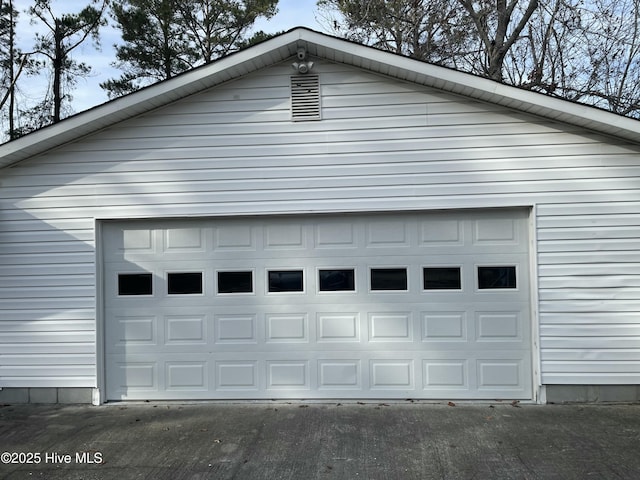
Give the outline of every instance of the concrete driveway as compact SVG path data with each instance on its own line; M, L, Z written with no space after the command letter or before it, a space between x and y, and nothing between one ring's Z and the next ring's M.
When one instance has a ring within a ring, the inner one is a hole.
M0 477L4 479L249 479L555 479L640 479L640 405L586 406L485 404L432 404L407 402L399 403L348 403L164 404L154 403L95 406L54 406L12 405L0 407Z

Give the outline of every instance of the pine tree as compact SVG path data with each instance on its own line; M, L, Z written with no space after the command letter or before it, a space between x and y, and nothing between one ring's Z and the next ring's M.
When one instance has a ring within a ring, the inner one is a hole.
M132 92L152 83L168 79L187 70L209 62L238 49L246 42L249 29L259 17L271 18L276 12L277 0L125 0L113 5L113 17L122 33L123 45L116 46L117 61L113 64L124 72L120 77L102 83L101 87L108 91L110 97L116 97Z

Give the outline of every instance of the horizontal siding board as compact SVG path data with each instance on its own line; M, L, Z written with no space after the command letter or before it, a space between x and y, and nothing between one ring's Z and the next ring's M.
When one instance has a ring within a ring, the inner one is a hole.
M638 237L640 226L640 149L558 123L545 121L505 108L375 75L340 64L318 61L313 73L320 74L322 122L290 122L290 61L246 76L130 120L4 170L0 192L0 320L0 386L95 386L96 336L95 219L269 214L283 213L466 208L537 205L536 212L542 378L545 383L640 383L640 267Z
M543 384L582 385L611 385L634 384L640 384L640 374L636 373L620 372L597 373L593 372L583 373L574 372L562 373L549 373L543 372L542 377Z
M0 342L0 357L6 354L23 354L28 351L30 355L38 355L59 354L61 351L69 354L90 354L95 356L96 352L95 341L86 343L78 342L70 342L65 339L54 339L48 342L30 342L8 343ZM34 384L29 386L35 386Z
M547 266L552 265L564 267L569 275L572 266L580 264L590 266L596 264L607 266L611 264L621 264L626 263L633 264L637 262L638 258L638 254L637 250L632 250L628 251L598 252L597 256L589 255L588 252L573 252L551 253L539 254L539 263Z
M595 263L589 264L574 264L568 265L568 262L561 265L550 264L539 267L539 275L542 281L546 281L555 277L569 277L578 279L579 282L581 277L585 276L587 277L610 276L614 271L616 275L627 276L634 276L639 274L640 270L640 263L609 263L599 264Z
M612 314L611 318L614 319L617 312L640 311L640 299L608 300L588 299L582 300L573 300L569 301L561 300L541 300L540 305L541 313L544 319L544 314L548 312L559 313L579 313L602 312L608 312Z
M59 286L37 287L26 288L21 286L9 287L4 288L0 298L21 299L26 299L36 297L40 300L51 299L64 298L95 297L95 290L92 284L87 285L85 281L85 285L75 286L67 285Z
M86 245L84 242L78 241L76 246L79 251L67 252L60 252L55 255L44 253L30 253L10 255L0 255L0 265L4 266L19 265L27 266L32 264L45 265L57 265L61 264L65 265L76 264L93 264L95 260L95 252L90 245Z
M548 361L544 363L545 373L549 374L558 373L579 373L583 374L596 373L624 373L637 374L640 370L640 361L605 361L601 362L595 361L577 361L573 362L569 361L556 362L552 361Z
M596 325L605 326L612 322L612 314L608 312L564 313L558 313L546 312L544 316L544 326L557 325L563 325L563 326L575 324L580 325ZM638 312L630 311L628 312L616 312L615 319L616 324L638 324Z
M338 165L306 167L257 168L248 173L245 168L183 171L171 179L167 179L166 171L146 172L144 177L132 177L130 173L111 173L39 194L41 187L26 188L22 187L7 188L5 195L32 193L38 197L28 202L45 201L53 197L88 197L85 202L128 189L136 193L152 181L158 192L183 191L223 192L229 191L258 190L267 186L277 189L287 189L302 182L335 188L342 187L360 187L386 185L445 185L449 188L453 185L477 186L503 184L514 186L529 185L532 192L536 191L537 182L545 182L546 189L559 189L557 178L573 173L572 185L592 190L596 187L610 189L627 182L629 177L624 176L624 169L613 169L605 179L597 169L581 167L576 173L569 169L501 170L487 171L477 164L474 170L465 170L461 164L442 162L433 162L427 165L417 166L410 164L384 164L371 166L364 175L362 169L354 166L344 167ZM640 226L610 227L601 230L591 227L567 229L540 229L540 240L570 240L588 237L607 238L633 238L640 231ZM93 241L93 232L76 230L73 237ZM11 234L0 235L0 244L11 239ZM39 233L34 233L31 240L38 240ZM640 168L636 173L640 176Z
M568 215L546 216L540 217L538 221L538 227L541 235L548 231L557 232L570 232L575 229L579 232L588 231L592 229L606 232L611 227L618 229L629 226L635 227L640 225L640 214L617 215L605 214L596 214L592 215Z
M32 310L49 311L52 309L62 310L71 309L92 309L96 306L95 295L91 296L75 297L40 297L38 290L32 291L25 289L32 296L25 296L21 298L4 298L0 297L0 316L4 316L3 311L6 310L10 311L15 310Z
M95 355L81 354L73 354L68 353L64 354L34 355L25 355L17 354L0 356L0 364L5 367L10 366L20 366L29 365L34 368L38 368L44 365L57 365L61 366L66 365L76 365L85 368L95 368Z
M604 338L596 337L541 337L541 349L563 348L586 349L616 348L623 349L637 348L640 341L640 336L630 337L619 336L621 337L608 337ZM545 360L543 355L542 360Z
M546 324L540 326L541 334L546 337L598 337L602 338L609 337L636 337L640 336L640 325L634 324L614 324L610 323L605 325L589 324L588 325L574 324L562 325L558 324L550 325Z
M539 145L530 145L526 149L491 145L480 147L472 147L448 143L436 148L425 145L416 151L399 148L398 155L390 156L385 153L373 152L339 152L331 156L312 150L293 155L286 155L284 151L273 152L265 150L256 155L249 155L246 151L238 152L231 156L218 156L213 159L211 150L204 148L179 148L169 147L159 150L140 148L118 151L89 150L61 156L52 155L56 161L51 163L46 162L37 171L27 167L14 169L11 176L3 180L3 185L10 186L32 185L34 173L43 186L51 187L82 180L86 175L111 172L132 172L154 169L167 172L196 169L202 169L276 167L290 165L294 167L357 164L365 166L382 163L391 164L413 163L450 162L460 161L472 171L490 160L506 160L512 163L510 168L556 167L560 164L574 168L597 166L606 159L613 161L612 165L628 163L629 153L611 151L588 155L591 145L582 143L572 143L556 145L551 155L547 148ZM612 207L607 210L605 205L595 205L591 202L584 202L600 208L592 213L611 212ZM522 159L522 163L513 161L516 157ZM581 210L588 213L588 209L584 206ZM58 175L73 174L65 178ZM566 214L568 210L562 210L558 213ZM489 162L486 170L492 170ZM50 178L53 183L45 183Z
M17 254L46 253L51 255L55 255L59 253L77 253L79 248L78 241L58 241L60 242L54 241L50 242L24 242L20 243L16 242L12 243L0 243L0 256ZM87 251L91 251L92 245L87 245Z
M597 289L596 288L586 289L571 288L550 290L546 289L540 289L539 296L542 301L565 300L563 301L584 300L592 300L596 299L601 301L614 300L632 300L637 299L640 292L640 288L625 288L621 287L619 288Z
M76 244L78 240L85 242L93 242L94 238L94 234L93 230L67 230L63 232L58 229L48 229L50 230L33 231L29 231L27 235L31 244L43 243L63 243L68 241L71 237ZM0 234L0 248L5 245L15 243L17 240L23 242L25 238L25 232L3 230Z
M90 378L95 375L95 366L79 364L71 365L64 365L49 364L47 365L28 366L18 365L0 365L0 381L3 379L7 380L13 377L23 378L34 377L72 377L83 376L86 378Z
M541 241L552 241L556 240L565 241L579 240L587 238L610 239L617 239L638 238L640 235L640 225L629 225L629 219L626 226L613 226L611 225L604 227L593 225L586 227L560 228L540 228L538 238Z
M619 349L605 348L598 348L586 350L582 349L566 349L558 348L556 349L542 349L541 353L545 363L550 362L554 362L558 363L563 362L615 362L622 361L635 362L640 361L640 348Z
M11 221L4 220L2 223L2 231L0 231L0 238L7 238L6 236L14 234L28 235L39 234L47 234L48 238L52 235L59 234L63 231L65 235L73 235L75 239L81 234L86 235L86 238L94 238L94 234L92 225L87 228L87 222L83 219L57 219L55 228L37 219L31 219ZM12 192L12 187L7 187L6 192L0 191L0 198L8 192ZM15 198L24 198L25 193ZM17 196L20 189L18 188L15 192ZM23 187L26 189L27 192L29 187Z
M94 275L82 275L78 274L70 275L53 274L47 275L13 275L5 273L3 269L0 279L0 288L8 288L12 287L17 288L24 289L25 287L40 288L44 287L49 288L79 287L80 286L93 285L95 281ZM38 267L38 274L42 270Z
M543 158L531 157L530 161L535 161L535 169L531 165L515 168L512 156L501 158L493 152L492 158L468 160L450 151L441 152L425 158L424 153L412 152L401 156L399 160L380 153L369 155L362 154L312 158L244 158L241 164L236 160L221 159L214 163L209 159L191 158L184 154L184 159L170 161L155 157L151 160L131 161L126 168L116 166L105 172L79 177L75 167L82 171L91 167L95 172L95 165L79 164L61 164L40 176L41 184L35 186L29 185L29 175L15 175L5 183L1 194L4 199L22 199L25 195L60 196L77 192L86 187L109 188L117 189L119 185L138 183L144 178L149 182L166 182L172 179L181 181L196 180L214 180L251 178L274 179L299 176L312 177L337 177L358 174L364 178L363 166L367 169L365 176L410 173L424 174L463 173L486 176L507 174L514 175L534 175L540 179L571 175L577 178L597 178L603 174L599 169L585 162L580 156ZM46 225L27 219L21 221L7 222L9 231L19 231L23 224L25 229L46 231ZM65 226L65 231L82 230L80 221L73 219L59 219ZM612 167L608 178L623 178L625 169ZM562 218L566 218L572 225L582 219L572 217L555 217L550 222L561 225ZM607 218L593 218L581 223L598 222L603 226L607 226ZM611 218L611 222L621 227L624 218ZM560 162L566 167L561 169L556 168ZM467 152L464 156L473 156L474 152ZM49 188L68 183L65 187ZM172 172L176 175L168 178L168 172ZM136 176L135 173L144 173L144 177ZM553 226L540 226L542 230Z
M132 186L128 190L123 187L118 193L113 192L97 197L65 196L56 199L57 209L78 208L78 202L90 200L98 208L137 204L141 202L145 205L178 204L193 204L235 200L259 202L273 200L320 200L326 198L391 197L401 195L408 191L413 195L425 197L448 197L469 195L498 196L519 194L544 201L544 194L563 189L563 194L557 198L573 194L592 195L598 194L609 197L622 196L640 198L640 189L625 190L615 188L616 184L624 185L624 180L611 179L604 181L596 179L562 180L545 182L525 181L498 181L476 182L461 173L459 183L449 184L446 179L454 176L422 175L418 174L414 176L383 176L365 177L356 180L348 177L324 178L294 178L280 179L276 182L261 180L210 182L160 182L153 191L137 189ZM605 249L624 250L628 244L635 248L629 239L588 239L570 241L541 241L539 251L544 252L560 252L575 249L592 250ZM34 197L23 202L23 206L34 211L45 210L51 200L46 197Z
M256 158L263 154L269 156L298 156L307 154L326 155L390 152L401 156L405 152L450 148L455 141L456 148L492 148L495 143L518 150L527 147L536 148L535 145L543 141L548 141L550 145L561 145L566 138L561 135L556 136L539 134L517 134L492 138L480 136L460 137L449 137L409 138L400 134L395 138L386 140L367 138L356 140L352 138L345 142L329 142L327 138L319 137L307 144L295 143L295 138L281 139L270 146L263 146L254 143L245 146L237 145L219 146L208 137L199 137L191 139L178 139L166 148L181 150L183 156L191 149L207 149L210 157L225 158ZM148 157L150 150L163 148L160 144L164 139L151 139L148 146L143 148L126 142L116 142L110 146L104 145L98 149L110 149L117 155L118 151L137 149L139 154ZM91 153L88 149L85 153Z
M576 275L566 276L551 276L553 277L541 276L539 282L540 289L592 289L597 290L611 288L635 288L640 287L640 273L633 275L607 275L604 268L601 275L584 275L580 276ZM605 268L610 271L612 270L611 265ZM567 273L565 268L564 273Z
M46 376L41 375L39 376L0 377L0 382L4 388L28 388L36 386L39 388L97 388L96 376L94 371L91 375L85 376L78 376L69 371L70 375L66 377Z
M600 238L596 239L574 239L570 242L566 241L541 241L539 244L539 251L541 252L597 252L621 250L623 251L634 250L638 244L637 240L629 239L621 239Z
M217 135L201 130L201 134L177 135L175 131L167 135L146 136L144 146L144 151L167 148L209 148L212 156L217 157L236 146L235 154L252 154L252 147L260 147L268 152L269 148L283 148L286 154L296 154L298 148L311 148L315 145L324 146L333 150L342 150L351 151L350 146L357 146L365 142L370 145L372 151L377 151L379 147L396 146L398 142L410 142L409 147L399 148L403 150L422 149L438 145L451 147L450 141L462 142L455 148L496 145L525 147L538 144L543 141L551 144L578 143L577 139L563 132L538 128L533 130L523 128L520 124L502 123L497 131L493 125L472 126L467 125L454 127L444 126L350 130L337 130L325 132L306 131L271 134ZM126 150L140 146L139 140L131 138L115 138L93 141L90 148L100 150ZM78 145L69 151L83 152L82 146ZM580 143L591 143L582 137ZM380 130L384 130L384 135L379 134Z
M16 309L6 309L1 310L2 318L2 322L49 322L58 321L67 322L72 321L91 322L95 330L95 311L93 308L81 309L57 309L52 306L51 308L31 309L24 308Z
M0 270L0 277L6 281L10 278L19 278L24 277L29 278L33 278L57 276L73 278L77 276L93 276L95 269L95 265L91 263L51 264L46 264L39 263L30 265L22 264L4 264Z
M268 180L249 180L245 182L234 180L216 182L216 188L205 182L187 183L175 182L159 184L156 192L140 194L122 192L117 194L105 187L110 193L103 193L99 206L93 209L94 213L108 207L136 205L138 199L148 205L215 203L235 200L242 195L242 202L257 202L285 200L310 201L336 198L347 199L365 197L392 197L407 192L427 199L431 197L468 196L517 195L524 199L542 199L542 192L536 192L534 184L501 182L473 183L461 183L454 188L433 178L431 183L418 183L422 175L416 174L411 183L408 179L382 177L363 180L359 186L344 178L333 182L330 178L309 180L302 178L281 179L282 189L271 189ZM540 241L540 252L628 250L633 247L633 236L628 235L624 237L575 239L570 242L562 240ZM61 209L66 208L73 209L87 198L83 194L51 198L42 197L28 201L30 209L44 209L49 202L56 201ZM93 240L82 236L78 239L62 241L52 239L50 246L51 252L85 252L93 247ZM48 248L43 242L0 242L0 254L25 253L40 253ZM606 194L612 190L599 191L595 181L591 184L585 181L582 185L574 184L575 194L586 193L591 195ZM640 197L640 190L632 193ZM79 239L84 245L77 245ZM575 248L569 248L573 241ZM130 189L136 189L135 183Z
M95 335L95 331L87 331L79 330L81 331L31 332L3 332L0 342L0 353L6 347L12 347L15 345L24 345L26 350L29 345L41 343L44 344L59 343L63 344L68 343L79 345L84 345L83 352L90 351L89 345L94 344L96 340Z
M572 215L579 216L587 214L600 215L609 215L616 214L625 216L630 215L634 215L638 213L640 207L640 203L635 199L628 199L619 201L603 202L595 202L587 198L584 202L577 202L571 205L553 204L548 204L539 210L539 218L543 219L548 216L556 215L561 212L565 215Z

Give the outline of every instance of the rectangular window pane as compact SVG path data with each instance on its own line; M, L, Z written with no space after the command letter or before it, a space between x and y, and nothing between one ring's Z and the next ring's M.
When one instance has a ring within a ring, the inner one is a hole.
M118 295L153 295L152 286L152 274L148 273L142 274L118 274Z
M371 290L407 290L407 268L376 268L371 270Z
M326 270L319 270L319 291L355 291L354 269L328 269Z
M280 271L268 271L268 292L300 292L304 291L303 284L303 270L284 270Z
M516 266L484 266L482 267L478 267L478 289L516 289Z
M168 294L202 294L203 290L202 285L202 272L190 272L188 273L168 273Z
M253 275L252 271L234 271L232 272L218 272L217 279L218 279L217 288L218 293L253 293Z
M461 289L461 280L460 267L428 267L423 269L423 284L425 290L429 290L452 289L457 290Z

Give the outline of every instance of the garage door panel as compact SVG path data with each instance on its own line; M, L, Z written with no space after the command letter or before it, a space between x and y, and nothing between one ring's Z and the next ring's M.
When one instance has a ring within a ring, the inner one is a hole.
M466 311L429 311L427 312L422 312L422 327L421 332L423 341L432 343L439 342L467 342L468 338L467 316Z
M361 338L361 333L360 323L361 321L359 312L317 312L316 337L316 341L320 343L329 344L333 343L337 344L348 343L359 343Z
M336 390L340 391L344 390L359 391L363 389L362 378L362 367L360 359L321 359L317 361L318 367L318 389L321 390L331 391Z
M404 390L415 390L414 360L402 358L393 360L377 359L370 360L370 384L372 390L391 390L395 389Z
M107 397L111 399L303 398L528 398L532 397L531 346L526 211L487 211L229 219L212 219L105 222L103 241Z
M309 343L309 325L307 313L289 313L285 314L279 313L267 313L265 316L265 324L266 330L265 341L268 343Z
M257 392L261 389L258 380L260 377L258 370L258 361L236 360L216 360L215 363L216 390L230 392Z
M164 363L165 379L165 387L167 391L175 390L208 392L208 368L209 363L208 359L204 358L199 361L186 361L182 360L176 361L168 361Z
M321 251L328 249L332 251L332 256L341 250L349 250L345 254L353 253L353 250L359 248L361 240L358 235L359 231L356 228L355 222L348 220L324 220L317 223L314 228L315 248Z
M214 341L215 345L221 345L230 344L235 346L244 344L249 345L258 344L257 315L253 313L239 313L235 314L231 313L226 314L214 314L214 330L215 334Z
M163 254L187 254L194 253L201 256L206 250L206 229L198 227L190 227L180 227L168 228L163 231L164 236L163 240Z
M476 341L481 342L521 342L523 338L524 328L523 321L520 312L511 312L507 311L491 312L482 311L476 313Z
M412 312L375 312L369 313L369 342L413 342L414 338L413 334L414 328L413 323Z
M153 398L160 389L159 383L158 362L156 357L142 357L138 356L128 358L116 355L107 355L106 360L106 364L109 374L107 378L107 390L113 395L117 395L121 398L125 398L131 392L135 392L142 395L149 395Z
M267 390L302 390L300 389L308 390L311 388L310 381L310 362L306 360L266 360L266 372Z
M170 315L164 317L164 323L165 341L167 345L203 345L207 343L207 315L199 314L193 314L189 315Z
M448 218L435 218L427 220L419 220L418 224L420 245L431 249L439 247L438 252L443 251L447 253L460 250L464 246L465 236L465 223L462 219Z
M133 312L127 316L125 312L121 314L115 312L111 318L111 328L107 329L107 333L105 341L108 350L113 351L123 350L134 346L139 347L147 346L152 348L159 345L158 330L158 316L154 315L146 315L141 312L138 316Z

